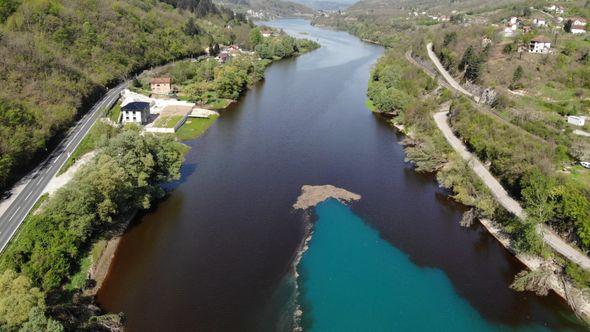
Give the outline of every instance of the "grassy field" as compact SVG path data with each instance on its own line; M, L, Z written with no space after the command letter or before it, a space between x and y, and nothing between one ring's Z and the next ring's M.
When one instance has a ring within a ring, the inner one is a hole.
M117 102L116 105L107 112L107 117L112 121L116 123L118 123L121 112L121 102Z
M154 122L153 126L155 127L164 128L173 128L177 123L183 119L183 115L167 116L162 116L162 115L158 117L158 119Z
M213 116L207 119L195 118L189 118L179 129L176 133L180 140L189 140L194 139L198 137L204 133L215 121L219 116Z
M106 137L110 137L116 130L116 129L106 124L99 121L92 127L88 133L80 143L77 148L73 151L64 165L57 174L58 175L62 174L78 160L82 156L96 148L101 138Z
M233 101L234 100L227 99L223 99L219 98L221 99L214 99L209 101L206 105L211 108L215 110L221 110L227 108Z
M583 188L590 188L590 169L587 169L579 165L577 165L571 168L571 178Z

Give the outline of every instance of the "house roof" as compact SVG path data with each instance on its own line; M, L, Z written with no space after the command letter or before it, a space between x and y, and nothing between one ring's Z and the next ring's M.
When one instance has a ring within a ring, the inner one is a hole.
M547 37L543 36L537 36L531 40L531 42L540 43L549 43L551 42Z
M128 104L127 104L120 109L123 111L138 111L149 110L150 106L151 105L147 102L132 102Z
M171 78L169 77L155 77L157 78L153 78L150 82L152 84L171 84Z

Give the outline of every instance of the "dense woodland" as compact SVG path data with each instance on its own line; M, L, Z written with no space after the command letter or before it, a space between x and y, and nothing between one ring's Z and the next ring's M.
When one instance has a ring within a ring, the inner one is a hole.
M250 26L232 13L213 7L210 1L170 1L172 5L153 0L146 1L88 0L1 0L0 5L0 56L3 60L0 66L0 76L5 84L0 92L0 192L5 189L32 165L30 161L43 157L52 146L51 140L63 133L73 120L104 92L105 88L144 68L168 62L175 59L202 53L204 48L215 42L247 41ZM232 31L225 28L229 23L233 26Z

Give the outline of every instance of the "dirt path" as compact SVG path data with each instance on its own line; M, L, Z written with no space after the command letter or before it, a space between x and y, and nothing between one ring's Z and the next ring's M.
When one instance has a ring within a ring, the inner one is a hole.
M477 175L491 191L494 196L502 206L522 220L526 219L526 214L521 206L517 201L510 197L506 191L499 182L485 167L478 158L468 151L466 147L460 139L454 134L447 121L448 109L448 105L445 105L446 109L440 111L434 115L434 120L448 142L457 153L466 161L468 165ZM538 232L542 235L544 242L557 252L586 269L590 269L590 258L569 244L556 234L547 226L543 224L539 226Z
M432 47L432 43L427 43L427 49L428 55L431 60L435 65L438 70L443 76L447 82L451 87L457 91L478 102L479 102L479 97L474 96L473 94L469 92L460 85L446 70L442 65L439 60L435 53L433 52Z

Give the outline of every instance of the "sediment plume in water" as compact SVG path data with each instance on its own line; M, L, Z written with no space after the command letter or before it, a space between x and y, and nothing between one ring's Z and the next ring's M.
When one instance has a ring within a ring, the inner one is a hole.
M301 194L293 205L294 210L306 210L313 207L326 200L331 199L335 199L343 203L348 203L356 200L360 200L361 196L341 188L336 187L332 185L303 185ZM313 228L310 215L307 211L305 217L305 235L294 260L293 265L293 273L295 289L295 308L293 316L293 331L299 332L304 330L301 324L303 312L298 300L300 295L298 282L299 276L297 269L302 257L309 248L309 244L313 235Z
M294 209L307 209L316 205L328 199L332 198L344 203L347 203L356 200L360 200L361 196L341 188L330 185L320 185L316 186L308 185L304 185L302 188L302 192L293 206Z

